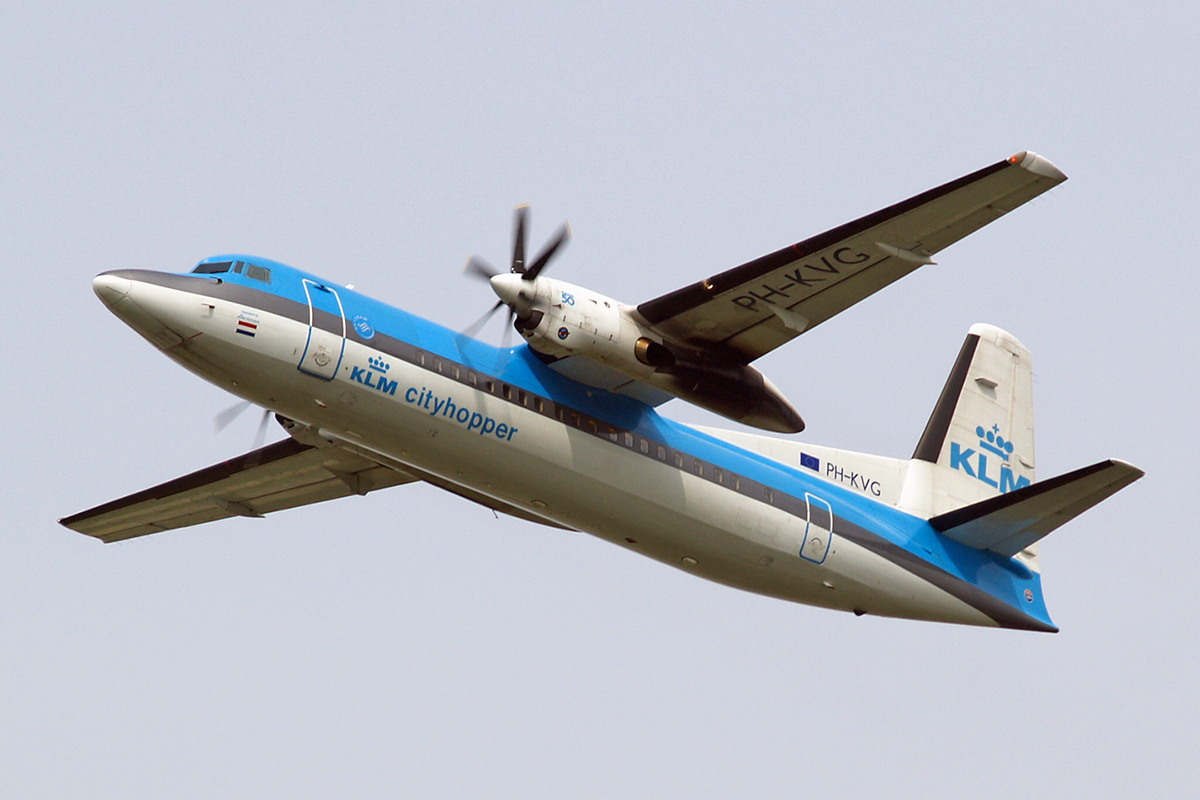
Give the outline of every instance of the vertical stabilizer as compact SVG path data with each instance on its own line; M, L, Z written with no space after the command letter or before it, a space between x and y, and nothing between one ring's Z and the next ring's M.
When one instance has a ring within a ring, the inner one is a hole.
M1031 354L1016 338L992 325L978 324L972 326L914 453L905 485L902 505L915 512L931 517L1030 485L1035 479Z

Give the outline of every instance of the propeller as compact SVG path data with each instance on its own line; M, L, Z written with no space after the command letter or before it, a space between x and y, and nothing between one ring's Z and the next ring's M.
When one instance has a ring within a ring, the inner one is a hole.
M570 237L570 226L565 222L530 265L526 264L526 236L529 205L523 204L515 208L514 219L513 252L509 273L519 275L522 281L533 283ZM507 301L503 297L460 335L465 339L474 337L494 314L504 305L509 305L505 330L506 341L510 330L523 319L512 301ZM492 284L493 290L500 294L500 286L492 279L505 274L480 257L472 256L464 267L464 274L475 279L485 280Z
M217 414L214 418L214 433L220 433L253 404L248 400L243 400ZM254 441L253 449L257 450L263 446L271 413L270 409L264 409Z

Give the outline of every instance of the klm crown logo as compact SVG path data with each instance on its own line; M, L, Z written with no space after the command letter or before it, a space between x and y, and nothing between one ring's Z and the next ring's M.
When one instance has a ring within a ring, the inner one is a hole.
M397 381L389 380L385 377L391 365L380 357L368 357L368 369L355 366L351 368L350 380L383 393L394 396L398 385Z
M1026 476L1016 476L1009 462L1015 448L1013 442L1001 436L999 425L993 425L989 430L980 425L974 430L978 438L978 451L973 447L965 447L956 442L951 442L950 461L951 468L962 472L1004 493L1030 485L1030 481ZM993 464L989 463L989 454L998 457L1000 461L997 475Z
M987 431L982 426L976 427L976 433L980 440L979 447L995 454L1007 462L1014 449L1013 443L1004 439L1000 434L1000 429L998 425L993 425L992 429Z

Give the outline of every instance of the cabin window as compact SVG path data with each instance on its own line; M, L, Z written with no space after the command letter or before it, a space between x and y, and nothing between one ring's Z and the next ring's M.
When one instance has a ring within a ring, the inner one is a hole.
M511 385L507 384L502 384L502 395L504 399L508 400L512 400L512 389Z
M472 370L468 370L467 375L467 383L472 386L477 386L478 381L477 374Z
M539 396L535 401L535 408L538 413L544 413L545 407L544 399Z
M490 394L494 394L494 382L490 378L485 381L485 387L486 391Z
M723 472L719 469L714 468L713 475L717 483L723 485L724 483L724 476Z
M683 468L684 461L682 453L676 452L674 454L674 463L677 468Z
M608 437L611 442L617 443L619 438L619 432L614 428L610 427L608 431Z
M440 358L434 357L433 360L433 367L438 373L442 373L443 369L442 366L442 362Z
M629 432L625 432L623 437L625 446L632 448L634 443L634 436Z
M694 460L693 464L695 473L699 476L703 476L704 472L703 467L703 462L698 460Z
M649 454L649 443L646 439L642 438L639 441L639 449L641 453L645 454Z
M664 461L666 460L666 450L664 446L658 445L656 450L656 454L658 459Z

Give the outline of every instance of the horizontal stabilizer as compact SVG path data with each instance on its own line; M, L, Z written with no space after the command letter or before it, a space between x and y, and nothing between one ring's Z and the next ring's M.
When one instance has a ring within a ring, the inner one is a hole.
M1108 460L1047 480L1043 481L936 516L929 521L934 528L949 538L980 550L989 550L1011 558L1062 525L1138 479L1145 473L1131 464L1117 460Z

